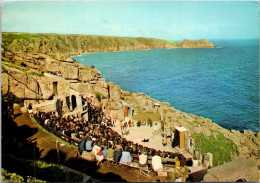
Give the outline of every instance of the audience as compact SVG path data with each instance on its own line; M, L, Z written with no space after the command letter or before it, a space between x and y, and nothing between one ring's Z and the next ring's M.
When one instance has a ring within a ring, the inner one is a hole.
M88 111L88 121L76 115L72 115L64 117L57 117L54 112L50 112L46 113L38 110L34 116L42 125L53 129L65 135L69 138L76 139L80 141L78 145L78 152L77 156L82 154L82 151L92 152L95 157L97 161L98 166L102 161L105 158L109 160L113 160L116 165L120 162L126 163L132 162L133 158L132 158L131 154L139 154L139 163L141 167L145 167L147 163L148 156L152 156L152 163L153 169L158 169L162 168L161 157L166 158L174 158L176 157L186 164L186 160L183 155L175 153L157 151L152 148L145 147L136 143L127 140L118 133L110 128L114 126L114 119L105 115L102 111L102 109L98 108L91 104L90 99L85 99L83 104L87 105ZM120 124L121 128L124 129L134 125L133 121L129 121L124 125L122 121ZM141 123L139 120L136 125L140 127Z

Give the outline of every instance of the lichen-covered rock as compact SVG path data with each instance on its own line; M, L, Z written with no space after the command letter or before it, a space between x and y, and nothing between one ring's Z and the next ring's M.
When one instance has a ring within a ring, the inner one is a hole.
M3 94L7 93L9 88L8 75L7 73L1 73L1 90Z
M94 91L95 85L94 85L87 83L70 83L70 87L77 91L86 95L93 94L94 94Z
M116 110L122 109L123 107L122 103L118 102L112 102L110 103L111 109Z
M66 63L62 62L61 65L60 70L62 74L62 76L64 79L68 79L72 80L74 79L78 79L78 68L72 64L70 63Z
M110 82L109 81L110 94L110 98L116 101L120 101L121 94L121 90L119 86L114 84Z
M80 69L79 70L79 80L82 81L89 81L94 79L94 73L92 72L90 71L92 70Z
M94 88L95 91L100 93L106 98L108 98L108 90L107 89L97 85L95 85L95 90Z

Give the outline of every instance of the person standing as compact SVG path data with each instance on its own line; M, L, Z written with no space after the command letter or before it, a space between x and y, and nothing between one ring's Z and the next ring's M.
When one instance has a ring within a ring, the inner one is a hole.
M32 103L30 103L28 107L28 111L29 111L30 118L32 118L33 111L32 108Z

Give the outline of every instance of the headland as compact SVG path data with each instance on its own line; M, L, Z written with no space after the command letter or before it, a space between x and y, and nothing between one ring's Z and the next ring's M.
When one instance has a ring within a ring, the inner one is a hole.
M163 40L140 38L125 38L94 36L74 35L41 34L3 33L1 78L2 82L2 95L13 93L17 97L23 100L24 105L31 103L34 105L40 105L48 101L52 102L56 91L62 100L67 96L71 96L71 90L75 91L84 95L94 97L94 104L98 107L102 108L105 114L119 120L124 120L124 106L131 105L134 111L132 118L138 120L143 120L143 116L149 117L153 121L158 121L163 125L171 130L180 125L188 129L191 136L197 139L208 147L201 151L212 153L214 157L213 162L214 166L218 166L226 162L240 158L246 158L251 159L260 165L258 152L260 133L256 133L248 131L241 132L234 130L225 129L208 119L190 114L177 110L168 103L158 101L142 93L133 93L123 90L117 85L111 82L106 82L99 71L93 68L82 65L69 57L69 56L92 52L113 51L133 50L157 48L212 48L215 46L206 40L198 41L197 42L185 40L179 44ZM55 92L53 86L49 83L59 83Z

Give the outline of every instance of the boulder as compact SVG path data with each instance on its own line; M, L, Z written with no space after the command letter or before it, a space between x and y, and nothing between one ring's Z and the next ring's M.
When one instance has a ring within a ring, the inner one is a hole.
M123 107L123 105L119 102L112 102L110 103L111 109L116 110L122 109Z
M59 70L61 71L62 75L62 76L64 79L68 79L72 80L74 79L78 79L78 68L72 64L71 63L61 62L61 64L60 62L61 66Z
M7 77L9 77L7 73L1 73L1 90L3 93L4 94L8 92L9 80L8 82L9 78Z
M110 116L113 118L120 120L124 120L124 113L123 109L119 109L121 110L111 110L110 112Z
M87 83L70 83L70 87L77 91L86 95L91 94L95 93L94 92L94 85Z
M46 62L45 69L50 72L56 72L61 70L60 66L60 62L52 59L46 59Z
M207 174L203 177L203 182L236 182L240 181L249 182L259 181L259 176L258 167L256 163L251 160L243 158L244 159L239 159L229 162L217 167L209 169Z
M108 98L108 90L107 89L97 85L95 85L95 90L94 88L95 91L100 93L106 98Z
M27 76L25 72L24 74L24 72L14 68L9 67L2 65L4 71L8 73L13 79L20 83L22 83L26 85L27 83Z
M112 82L109 82L110 94L110 98L116 101L120 101L121 90L119 86L111 83Z
M127 91L122 91L122 95L127 96L131 96L131 92Z
M206 128L208 127L203 127L202 125L201 129L201 133L202 133L206 136L208 137L211 136L211 132L210 129Z
M78 79L82 81L89 81L94 79L94 73L90 71L92 70L81 69L79 69L79 78Z

